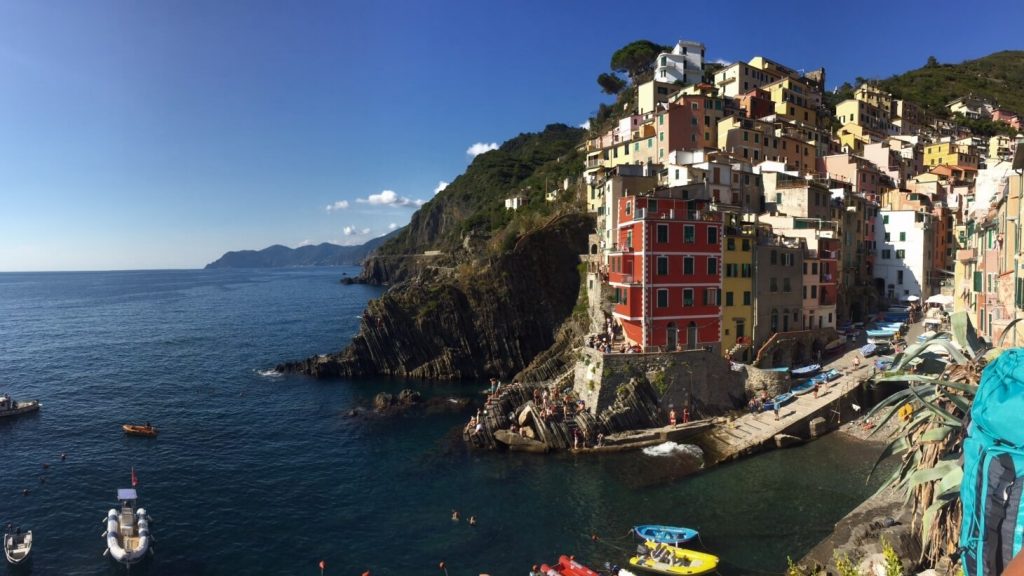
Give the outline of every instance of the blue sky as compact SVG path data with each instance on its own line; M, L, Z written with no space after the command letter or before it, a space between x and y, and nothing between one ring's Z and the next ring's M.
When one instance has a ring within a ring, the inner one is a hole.
M229 250L325 241L355 245L408 222L417 202L431 198L439 183L453 180L471 161L470 147L496 143L556 121L580 125L605 100L595 82L614 50L639 37L671 45L681 37L705 42L709 59L733 61L763 55L798 69L827 68L829 87L858 76L884 76L921 66L931 54L943 62L957 62L1005 49L1020 49L1024 7L1013 1L976 10L961 2L753 2L707 3L563 1L300 2L178 1L152 2L26 2L0 2L0 270L89 270L200 267Z

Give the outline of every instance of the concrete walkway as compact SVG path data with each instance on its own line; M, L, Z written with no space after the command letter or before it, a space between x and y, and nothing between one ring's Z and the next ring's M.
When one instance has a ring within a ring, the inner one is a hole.
M697 442L705 449L708 465L728 460L756 451L780 434L788 434L802 438L809 437L809 422L816 417L824 418L829 429L833 429L864 411L855 406L855 395L862 383L874 374L874 357L864 359L858 349L865 344L863 337L858 342L846 344L849 348L840 356L823 364L822 371L833 369L839 370L844 375L819 389L817 398L813 392L798 397L781 408L778 421L772 411L749 414L721 424L702 435ZM906 340L913 343L919 334L924 331L922 323L911 324ZM855 366L854 358L860 359L860 366Z

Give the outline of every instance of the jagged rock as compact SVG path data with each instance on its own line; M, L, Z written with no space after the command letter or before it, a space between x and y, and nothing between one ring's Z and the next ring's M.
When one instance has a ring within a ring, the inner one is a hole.
M422 397L419 392L409 389L403 389L397 396L386 392L381 392L376 395L373 402L374 410L379 413L383 413L391 411L407 409L422 402Z
M360 330L348 348L338 354L318 356L277 366L278 371L303 373L317 377L355 377L381 374L426 379L482 379L494 375L507 377L524 369L537 355L551 347L559 327L570 316L578 298L581 278L577 269L580 253L585 253L588 234L593 227L592 217L582 214L566 214L519 238L512 250L492 259L467 268L458 276L425 270L391 288L379 299L371 302L362 318Z

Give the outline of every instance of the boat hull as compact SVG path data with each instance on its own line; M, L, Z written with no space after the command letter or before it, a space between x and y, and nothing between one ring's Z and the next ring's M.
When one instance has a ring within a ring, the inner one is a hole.
M780 407L793 400L795 395L791 392L786 392L771 399L764 403L764 411L770 411L774 410L776 406Z
M629 561L631 565L649 572L672 575L691 575L708 573L715 570L719 562L719 557L705 553L647 541L643 545L645 553L631 557Z
M122 429L126 435L144 437L153 438L158 435L158 429L152 426L134 425L124 424L126 425L122 425Z
M634 531L637 535L646 540L672 545L676 545L690 541L698 535L698 531L689 528L658 525L639 525L634 527Z
M30 400L28 401L18 402L14 401L14 407L8 408L0 409L0 418L15 416L35 412L40 409L41 405L37 400Z
M134 512L135 521L133 526L125 526L123 532L118 512L115 508L108 511L106 536L108 552L115 561L126 565L138 563L144 558L149 549L150 541L149 520L145 509L141 508Z
M6 533L3 537L3 545L5 557L8 563L12 565L19 565L27 562L31 552L33 538L32 531L28 531L23 534Z

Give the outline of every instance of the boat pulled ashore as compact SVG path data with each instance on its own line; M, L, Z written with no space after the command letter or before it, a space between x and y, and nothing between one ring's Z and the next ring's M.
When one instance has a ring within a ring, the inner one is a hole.
M13 399L7 394L2 394L0 397L0 417L13 416L37 411L42 405L36 400L17 401Z
M13 565L18 565L24 563L30 555L33 539L32 531L22 532L20 528L14 529L9 523L3 537L3 544L4 552L7 562Z
M133 488L117 489L117 497L120 504L120 510L112 508L108 512L106 520L107 529L104 535L107 541L107 550L104 554L108 554L117 562L128 565L137 563L145 557L146 553L150 550L151 538L149 527L149 518L145 509L135 507L138 499L137 491Z
M654 573L673 575L692 575L708 573L716 570L720 558L711 554L701 552L653 542L649 540L637 548L637 555L630 558L629 563L633 566Z

